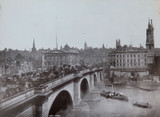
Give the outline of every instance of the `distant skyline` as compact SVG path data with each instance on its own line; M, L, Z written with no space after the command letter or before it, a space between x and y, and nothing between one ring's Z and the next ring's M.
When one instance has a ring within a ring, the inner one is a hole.
M0 50L7 48L24 50L24 49L28 50L32 48L33 42L35 39L35 45L37 49L45 48L43 49L52 48L50 49L56 48L56 36L58 43L58 49L62 44L63 48L66 43L71 47L84 48L85 41L89 47L102 47L102 43L109 48L110 47L114 48L115 46L116 39L121 39L121 44L124 45L125 44L139 47L141 43L141 45L145 47L146 35L146 31L148 24L148 18L153 20L154 31L155 47L160 48L160 5L159 0L66 0L5 0L1 0L0 23Z

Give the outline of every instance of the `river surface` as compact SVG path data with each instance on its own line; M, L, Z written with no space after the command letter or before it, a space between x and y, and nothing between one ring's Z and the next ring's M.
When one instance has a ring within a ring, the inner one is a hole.
M152 91L145 91L137 88L131 87L114 87L114 90L118 92L122 92L124 95L128 96L129 100L128 102L117 100L110 99L106 99L106 98L101 96L100 99L100 101L94 102L87 102L90 108L90 111L86 113L82 112L78 112L80 113L76 114L76 117L160 117L160 89L158 86L158 90ZM152 108L144 108L133 106L132 103L133 101L142 102L148 103L152 105ZM105 88L106 90L106 87ZM75 117L75 114L74 115Z

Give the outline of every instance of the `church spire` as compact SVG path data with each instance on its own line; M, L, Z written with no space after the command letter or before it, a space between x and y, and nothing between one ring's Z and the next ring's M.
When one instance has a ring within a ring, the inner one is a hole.
M87 43L85 42L84 46L84 50L85 50L89 47L87 47Z
M152 24L152 18L151 20L151 26Z
M33 48L35 48L35 40L33 40Z
M58 51L58 47L57 36L57 32L56 34L56 48Z
M150 18L148 18L148 27L150 24Z
M32 52L36 52L35 41L35 39L33 39L33 43Z

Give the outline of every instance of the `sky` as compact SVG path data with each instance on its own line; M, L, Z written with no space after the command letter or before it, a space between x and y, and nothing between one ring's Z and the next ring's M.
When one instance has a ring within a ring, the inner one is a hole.
M160 7L159 0L1 0L0 19L0 50L5 48L18 49L22 50L26 49L28 50L32 48L34 38L37 49L44 48L56 48L56 36L57 34L58 47L63 46L67 44L73 47L83 48L85 41L88 46L97 47L102 47L103 43L107 48L111 47L114 48L115 46L116 39L121 39L121 45L127 44L127 45L131 44L139 47L140 44L145 47L146 35L146 29L148 25L148 18L151 18L153 20L155 43L155 47L160 47Z

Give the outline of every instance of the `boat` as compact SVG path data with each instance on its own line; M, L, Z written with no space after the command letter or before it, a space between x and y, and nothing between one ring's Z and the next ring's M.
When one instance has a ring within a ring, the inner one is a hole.
M111 99L115 99L123 101L128 101L128 97L120 93L115 93L112 97L111 95Z
M136 87L142 90L149 91L154 91L158 89L155 88L143 87Z
M125 85L127 83L123 82L115 82L112 84L117 85Z
M108 98L120 100L124 101L128 101L128 97L122 94L122 93L107 91L109 92L105 91L102 91L100 94L108 99Z
M100 94L102 96L108 98L110 97L110 93L112 92L108 91L108 92L103 90Z
M144 108L152 108L152 105L148 103L144 103L140 102L142 103L138 102L134 102L133 105L136 106Z

